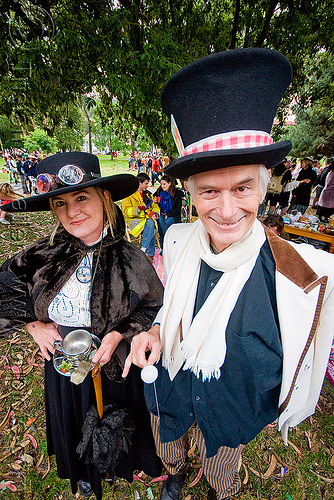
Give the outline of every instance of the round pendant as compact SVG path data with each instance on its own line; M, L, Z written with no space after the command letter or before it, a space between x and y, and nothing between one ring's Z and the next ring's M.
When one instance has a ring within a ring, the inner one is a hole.
M76 276L79 282L83 283L87 283L90 281L91 277L91 270L89 266L80 266L77 270L76 272Z
M158 375L158 371L156 367L152 365L146 365L141 371L141 377L144 383L150 384L154 382L157 379Z

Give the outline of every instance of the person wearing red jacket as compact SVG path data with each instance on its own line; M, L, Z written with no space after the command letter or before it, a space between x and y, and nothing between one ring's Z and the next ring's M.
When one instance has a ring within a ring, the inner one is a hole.
M161 166L159 160L156 155L153 156L152 167L152 186L154 186L155 182L155 181L159 181L159 173L161 169Z

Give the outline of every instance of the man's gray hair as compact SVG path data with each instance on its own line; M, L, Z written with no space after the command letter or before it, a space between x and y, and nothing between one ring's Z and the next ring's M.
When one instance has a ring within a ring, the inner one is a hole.
M259 183L261 194L261 202L264 199L266 194L268 185L270 181L269 171L263 164L259 164ZM193 199L194 197L194 175L193 175L188 178L187 183L187 187Z
M260 165L259 174L259 182L261 193L261 201L263 201L266 195L268 186L270 181L269 169L267 169L264 165Z

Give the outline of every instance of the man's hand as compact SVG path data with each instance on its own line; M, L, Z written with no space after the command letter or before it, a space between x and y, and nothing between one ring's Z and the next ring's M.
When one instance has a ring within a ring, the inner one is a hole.
M91 361L95 364L99 362L101 366L102 366L108 362L117 346L123 337L119 332L115 331L111 331L101 340L101 346L97 349Z
M155 324L148 332L142 332L134 337L132 340L130 353L126 359L122 376L125 378L127 376L132 363L142 368L149 364L153 365L159 358L161 349L160 334L160 324ZM147 360L145 355L146 351L150 351L150 354Z
M53 354L55 352L55 348L53 346L53 342L56 340L63 340L59 333L57 329L56 324L52 322L48 323L43 323L39 321L37 321L26 324L26 328L29 333L33 338L35 342L39 345L41 353L43 354L44 358L50 361L51 358L49 353Z

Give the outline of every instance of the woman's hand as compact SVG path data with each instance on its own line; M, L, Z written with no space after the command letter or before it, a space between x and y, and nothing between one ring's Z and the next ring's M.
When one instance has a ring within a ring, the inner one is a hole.
M50 361L51 357L49 353L53 354L55 352L55 348L53 346L53 342L56 340L63 340L58 331L56 324L52 322L48 323L43 323L39 321L37 321L26 324L26 328L29 333L33 338L35 342L39 345L40 350L46 360Z
M102 366L108 362L117 346L123 337L120 333L116 331L112 331L107 334L101 341L101 345L92 358L92 362L95 364L99 362L101 366Z
M160 324L156 324L147 332L141 332L132 339L130 352L126 359L122 376L124 378L127 376L132 363L142 368L149 364L153 365L159 358L161 349L160 334ZM150 350L150 354L147 360L145 353Z

